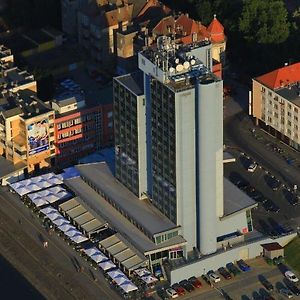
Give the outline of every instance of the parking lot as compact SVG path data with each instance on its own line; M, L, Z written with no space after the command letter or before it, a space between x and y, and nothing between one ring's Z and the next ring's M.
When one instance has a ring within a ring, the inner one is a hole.
M270 172L258 164L258 165L254 172L250 172L247 170L250 164L254 162L254 160L245 154L234 150L232 154L236 157L236 162L225 164L224 171L225 176L235 183L251 197L258 202L258 208L253 210L252 213L254 228L255 228L269 235L272 230L271 235L278 235L288 233L292 229L297 230L300 224L300 206L298 205L299 199L298 185L296 191L290 184L278 179ZM237 182L236 178L241 178L244 184Z
M281 295L279 294L278 290L286 286L286 280L281 270L276 266L271 266L267 264L263 258L259 258L247 261L252 270L246 272L242 272L238 275L232 278L227 280L220 276L221 280L220 282L216 283L211 287L206 283L204 281L201 277L199 278L202 284L202 287L191 292L186 291L184 295L179 296L179 299L186 300L195 300L199 299L204 300L210 300L227 299L220 293L225 291L230 298L236 300L259 300L264 299L263 296L269 295L276 299L286 299ZM273 287L273 291L269 291L262 285L262 277L268 280ZM161 299L157 294L154 299ZM294 298L298 298L294 294Z

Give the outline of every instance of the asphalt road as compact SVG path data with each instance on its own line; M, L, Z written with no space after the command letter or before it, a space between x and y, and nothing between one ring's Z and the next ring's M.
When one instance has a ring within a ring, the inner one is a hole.
M91 268L87 262L60 237L55 234L49 235L43 227L39 218L19 200L17 195L7 192L6 188L0 187L0 223L1 241L0 248L1 254L9 260L14 265L16 269L21 271L26 278L48 299L102 299L100 300L120 299L120 297L108 284L100 270L95 270ZM80 273L76 272L76 266L80 265L85 269ZM49 242L48 248L44 250L42 242L46 240Z

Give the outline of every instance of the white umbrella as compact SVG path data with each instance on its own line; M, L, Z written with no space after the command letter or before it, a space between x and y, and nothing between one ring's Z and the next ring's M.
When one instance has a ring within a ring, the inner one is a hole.
M88 238L82 235L74 235L76 236L72 236L70 239L76 243L78 244L88 240Z
M59 218L55 220L52 221L55 225L60 226L64 224L66 224L70 223L69 221L62 217L60 218Z
M74 237L76 235L81 235L80 231L79 231L75 229L71 229L63 233L69 237Z
M91 258L91 259L97 263L99 263L108 259L105 255L100 252L98 253L96 253L89 257Z
M47 196L47 200L49 203L53 203L57 201L58 199L59 201L59 197L55 195L51 194Z
M93 248L84 249L84 252L89 256L91 256L97 253L102 253L95 247L91 247Z
M113 279L116 283L117 285L121 285L125 283L130 282L128 278L126 276L124 277L118 277Z
M118 269L116 270L114 270L107 273L112 279L114 279L121 276L122 278L122 276L125 277L123 276L127 277L126 276L123 272Z
M98 265L105 271L113 268L117 266L110 260L108 260L106 261L100 262Z
M49 204L47 201L41 198L37 198L39 199L35 199L31 201L38 207L48 204Z
M42 212L44 214L48 214L52 212L56 212L58 211L54 208L50 206L48 206L44 208L39 211Z
M58 227L61 231L65 232L71 229L75 229L75 227L69 224L64 224Z
M15 191L21 196L22 196L31 192L31 190L26 187L22 186L24 187L16 188Z
M139 289L130 281L128 281L124 283L119 286L127 293L129 293L130 292Z
M56 220L57 219L62 217L62 215L60 213L56 212L53 212L46 214L48 218L52 221Z

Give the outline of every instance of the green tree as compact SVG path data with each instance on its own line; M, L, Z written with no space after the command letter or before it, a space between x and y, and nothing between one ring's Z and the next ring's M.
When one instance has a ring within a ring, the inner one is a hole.
M245 39L251 42L256 42L262 44L278 44L286 41L289 36L289 29L290 25L287 18L288 14L286 9L282 0L244 0L242 14L239 20L239 30L243 35Z

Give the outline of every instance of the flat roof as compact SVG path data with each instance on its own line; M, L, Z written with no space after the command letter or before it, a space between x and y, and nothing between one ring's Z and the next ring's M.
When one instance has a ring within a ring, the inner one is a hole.
M146 261L146 258L142 255L135 251L135 249L126 241L125 241L119 233L117 233L99 242L100 245L104 248L115 258L120 262L129 269L130 269L138 264L140 265ZM129 260L134 258L134 263L128 263Z
M224 215L222 218L245 210L253 208L258 206L258 203L256 202L245 193L243 192L238 188L231 182L226 178L224 176L224 182L223 180L224 188Z
M81 226L87 233L91 233L96 231L101 228L107 223L105 222L101 222L97 219L94 219L90 221Z
M133 93L138 96L142 95L144 94L143 77L143 73L142 71L139 71L132 73L116 77L114 79L123 85Z
M270 251L285 249L277 242L274 242L272 243L261 244L261 245L265 250Z
M114 256L117 260L121 262L132 257L136 255L131 249L127 248L128 249L125 249L114 255Z
M14 173L18 171L19 171L23 170L26 166L26 164L21 162L15 165L10 161L1 156L0 157L0 178L2 178Z
M100 195L87 184L79 177L75 177L66 180L65 182L71 190L73 190L88 207L92 208L95 212L106 220L115 230L119 232L121 236L128 241L138 250L142 253L150 253L160 251L163 249L184 245L186 244L185 239L181 236L177 236L161 244L157 245L147 236L143 233L109 203ZM117 239L114 241L117 242Z
M284 87L277 90L275 92L283 98L287 100L300 107L300 95L299 97L300 88L298 88L298 84L292 84L294 85L290 85L290 87Z
M130 270L130 269L134 269L140 266L143 262L141 262L139 257L137 256L133 256L122 262L122 265L126 268Z
M95 218L90 212L86 211L85 213L75 218L74 219L74 220L77 224L81 226L92 220L96 219Z
M59 205L59 208L64 211L66 212L71 209L80 205L80 203L78 203L77 198L79 197L75 197Z
M68 216L73 219L83 214L87 211L84 207L80 205L80 206L74 208L68 211L67 212Z
M141 200L115 179L108 167L105 163L93 163L91 164L79 165L75 166L79 171L82 176L92 183L107 196L110 200L115 202L117 206L118 206L140 225L145 230L151 234L152 236L156 234L180 227L176 225L165 216L150 203L146 200Z

